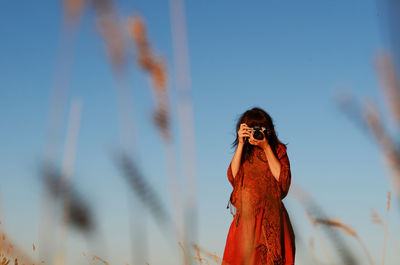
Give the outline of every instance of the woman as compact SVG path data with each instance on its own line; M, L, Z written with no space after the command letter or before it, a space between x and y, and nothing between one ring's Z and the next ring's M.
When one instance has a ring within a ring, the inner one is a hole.
M295 237L288 214L282 200L287 195L291 181L291 175L289 159L286 150L286 145L279 140L275 132L273 121L269 114L260 108L253 108L243 113L239 119L236 126L237 135L232 147L236 146L236 150L227 172L228 179L234 188L228 204L235 211L233 220L228 233L224 252L222 265L293 265L295 258Z

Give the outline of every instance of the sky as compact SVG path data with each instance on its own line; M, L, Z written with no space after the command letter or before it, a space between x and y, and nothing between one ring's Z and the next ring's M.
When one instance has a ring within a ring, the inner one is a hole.
M225 207L232 189L226 175L234 150L230 147L235 138L236 119L246 110L258 106L267 111L274 120L279 139L286 144L291 166L292 183L306 190L332 218L337 218L355 229L369 250L376 263L382 259L383 229L370 221L371 206L384 217L388 190L392 190L380 148L350 120L335 102L335 93L348 91L360 102L367 97L373 99L383 116L388 128L393 130L374 64L377 53L386 48L381 19L384 14L373 0L335 1L222 1L185 1L191 84L195 133L199 245L222 257L232 216ZM50 96L59 57L63 15L61 1L42 0L38 2L2 1L0 5L0 176L1 227L17 245L33 255L31 246L38 241L38 233L42 186L37 177L38 165L44 150ZM72 66L68 81L68 111L72 101L78 99L82 101L82 113L72 182L93 206L107 250L101 257L113 264L131 264L129 219L139 215L146 217L150 264L177 264L177 257L172 254L157 224L148 212L133 213L128 199L129 187L111 159L109 150L119 144L115 83L103 40L96 27L94 10L86 8L73 45ZM148 117L155 105L147 74L138 67L132 52L128 55L129 81L139 144L141 169L169 209L170 203L165 154L162 138ZM114 1L121 21L137 13L144 19L153 51L166 61L168 76L168 96L170 100L175 148L180 153L179 130L169 1L120 1ZM295 263L310 264L308 244L311 236L318 243L318 238L301 205L289 192L284 201L296 233L298 250ZM72 230L69 240L68 264L85 261L81 253L88 250L81 233ZM397 202L392 200L393 207L389 215L389 231L394 238L400 239L400 228L395 225L399 218ZM366 264L367 260L358 242L342 234L348 245L362 257L360 264ZM388 243L386 264L393 264L398 257L394 246ZM325 259L321 246L316 242L317 258Z

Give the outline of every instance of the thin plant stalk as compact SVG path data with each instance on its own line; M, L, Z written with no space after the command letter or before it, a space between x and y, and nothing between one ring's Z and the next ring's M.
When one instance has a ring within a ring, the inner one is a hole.
M65 193L64 200L61 202L64 203L62 221L60 225L58 230L59 234L58 245L54 258L54 264L58 265L62 265L66 264L66 246L68 238L69 217L70 213L69 205L70 203L70 194L68 188L73 174L76 154L76 150L78 139L82 107L82 101L78 99L74 99L71 104L70 115L68 123L67 130L66 140L62 165L61 184Z
M26 253L20 248L11 242L5 234L0 230L0 253L5 254L9 257L18 258L18 262L22 264L37 264L37 262L33 259ZM5 261L9 259L3 259Z
M185 258L185 264L192 265L191 257L192 249L190 246L197 241L197 203L195 157L195 137L194 122L193 105L191 95L191 85L190 70L189 55L185 14L184 4L184 0L170 0L169 2L172 33L174 61L174 69L178 99L177 104L180 135L182 135L181 150L182 155L184 191L184 215L185 223L184 232L185 230L184 244L188 250L188 254Z
M316 223L325 224L323 225L333 226L339 228L343 230L349 235L355 238L359 243L363 249L367 257L370 264L372 265L374 264L372 259L367 248L358 235L353 229L339 221L340 220L326 219L318 218L314 218L314 220Z
M125 41L123 31L119 24L114 6L112 0L93 0L94 7L97 17L97 23L101 34L104 40L110 64L111 64L115 90L119 131L121 149L130 157L132 157L136 163L140 163L140 158L138 150L138 137L132 100L133 96L128 77L126 54ZM132 252L135 254L133 258L133 264L142 264L147 258L148 252L147 241L148 243L146 230L139 231L140 227L136 226L131 213L128 218L129 218L131 233L131 241L134 246ZM131 212L137 212L136 204L128 200L128 204L135 208ZM137 218L145 219L145 215L140 215ZM140 233L142 234L142 238L135 237ZM134 252L140 248L141 252Z
M61 146L61 140L65 118L68 86L72 68L78 25L80 15L76 8L75 17L72 21L68 15L64 16L61 31L58 56L57 57L53 83L51 89L46 129L46 135L44 149L43 159L45 163L51 162L55 163L60 154ZM53 203L49 200L45 191L43 191L41 196L40 211L41 211L39 223L39 240L41 260L52 260L52 251L50 241L51 241L54 227L55 209Z
M170 119L168 103L166 80L166 71L163 62L154 56L148 39L145 25L143 19L137 16L130 20L130 25L131 33L134 38L138 52L137 60L141 68L145 70L150 75L154 91L152 90L156 103L157 109L153 115L153 121L161 134L165 149L165 154L170 194L171 198L176 238L179 242L183 239L184 231L184 221L182 205L181 191L179 187L178 171L176 151L172 141L172 136L170 126Z
M344 241L336 230L329 226L326 226L324 229L334 245L338 252L338 253L344 264L358 264L356 256L352 253L351 249L347 247ZM314 216L318 216L321 217L326 218L326 215L321 207L316 203L314 199L311 198L310 194L298 185L294 185L294 190L292 190L292 194L306 207L306 211L310 213ZM313 216L313 222L318 221Z
M320 241L324 252L328 259L329 263L329 264L333 265L334 263L330 254L326 246L326 244L322 237L321 237L320 233L316 227L316 223L312 217L310 212L308 210L307 212L307 216L310 221L317 236L319 241Z
M219 256L216 255L216 253L212 253L202 248L195 244L193 244L194 249L199 251L203 253L207 256L213 260L218 264L221 264L222 260Z
M390 208L391 194L390 190L388 193L388 200L386 210L386 218L384 228L384 244L382 258L382 265L384 265L385 259L385 255L386 245L388 233L388 216Z

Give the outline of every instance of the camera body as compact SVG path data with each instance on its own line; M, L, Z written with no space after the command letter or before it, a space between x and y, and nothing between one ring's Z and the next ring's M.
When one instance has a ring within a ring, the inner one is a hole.
M259 140L263 140L264 138L264 136L262 132L264 132L266 138L269 140L270 132L270 130L268 130L264 127L260 126L253 126L255 127L251 127L251 133L253 134L253 138ZM248 137L245 137L245 140L248 140Z

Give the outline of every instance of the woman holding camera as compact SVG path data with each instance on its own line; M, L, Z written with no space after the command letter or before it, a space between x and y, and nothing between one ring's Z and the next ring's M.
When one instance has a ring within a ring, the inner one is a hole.
M229 230L224 251L222 265L293 265L295 258L295 235L287 212L282 200L287 195L291 181L291 175L289 159L286 150L286 145L279 140L275 132L273 121L269 114L260 108L253 108L242 114L236 125L237 135L232 147L236 146L236 150L227 172L228 179L233 189L227 206L234 210L234 218Z

